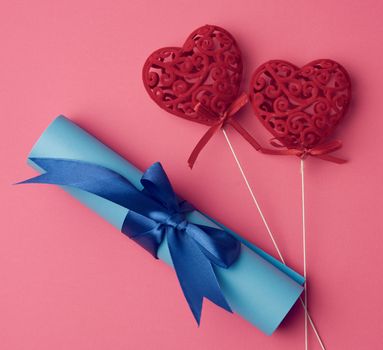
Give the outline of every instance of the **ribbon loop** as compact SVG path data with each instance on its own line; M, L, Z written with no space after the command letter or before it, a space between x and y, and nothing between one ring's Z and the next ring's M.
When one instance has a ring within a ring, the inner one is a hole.
M143 185L146 192L150 196L154 198L164 206L171 211L178 211L178 200L176 195L164 170L159 162L156 162L150 167L146 170L141 179L141 184Z
M124 177L110 169L97 165L75 160L44 158L34 158L33 161L47 173L28 180L21 183L43 183L70 186L99 196L122 206L128 209L121 231L140 245L157 259L157 252L165 237L178 278L185 297L198 324L200 321L203 297L205 297L231 313L231 309L223 295L214 271L213 264L223 268L229 268L236 260L240 253L240 242L224 230L192 223L187 220L186 214L194 210L187 202L179 200L175 193L167 176L160 163L153 164L143 175L141 181L144 188L141 192Z

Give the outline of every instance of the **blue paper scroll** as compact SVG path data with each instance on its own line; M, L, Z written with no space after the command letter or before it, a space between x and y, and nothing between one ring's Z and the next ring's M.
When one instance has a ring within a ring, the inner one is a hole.
M215 267L215 272L224 295L233 311L239 314L267 334L272 334L296 301L303 289L302 285L304 281L303 277L225 227L197 211L193 211L186 216L188 220L196 224L222 228L237 238L242 242L241 254L234 264L227 269ZM124 176L139 189L143 189L140 180L143 174L131 164L91 135L63 116L58 116L45 131L32 149L29 158L59 158L83 161L100 165L110 169ZM84 204L95 211L119 230L121 229L128 210L110 201L80 190L63 186L65 190ZM164 240L158 249L158 257L168 264L172 265L168 246ZM30 164L39 171L41 170L33 161L29 160Z

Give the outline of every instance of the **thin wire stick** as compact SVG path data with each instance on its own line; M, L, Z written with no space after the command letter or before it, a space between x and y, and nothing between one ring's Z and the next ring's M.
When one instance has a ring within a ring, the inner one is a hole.
M228 144L228 145L242 176L249 192L255 204L264 224L276 250L281 261L285 264L284 258L283 257L278 246L270 228L261 209L257 200L249 183L238 158L226 132L222 127L222 131ZM310 324L315 334L320 346L322 350L326 350L326 349L323 343L314 323L306 307L305 303L301 297L299 299L304 310L307 315Z
M308 331L307 324L308 318L307 307L308 303L307 296L307 274L306 251L306 226L305 203L305 188L304 165L304 161L302 158L300 161L301 184L301 190L302 212L302 231L303 253L303 268L304 272L303 274L305 279L304 288L304 298L306 307L305 310L305 320L304 324L305 330L305 350L308 350Z

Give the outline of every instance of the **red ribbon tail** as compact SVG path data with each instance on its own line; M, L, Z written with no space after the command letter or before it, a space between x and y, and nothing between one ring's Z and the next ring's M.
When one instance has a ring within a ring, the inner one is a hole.
M217 131L219 129L222 127L222 123L218 123L218 124L211 126L207 131L202 137L194 148L191 154L188 159L188 164L191 169L193 168L194 164L198 157L198 156L202 150Z
M229 124L238 132L258 151L264 154L275 155L294 155L299 157L303 155L303 151L298 149L271 149L262 147L237 121L231 118L226 122ZM347 160L333 156L327 154L341 148L342 144L340 141L336 140L321 147L312 150L309 154L314 157L318 158L338 164L343 164L347 162Z
M264 154L275 155L296 155L300 152L298 150L294 150L286 149L287 150L271 149L265 148L258 143L254 138L254 137L249 134L235 119L230 119L226 122L229 124L248 142L249 142L254 149Z
M257 150L263 152L263 147L246 131L235 119L231 118L228 121L227 119L227 124L230 124L239 134Z
M238 124L236 128L249 142L253 144L257 144L255 140L237 123L231 121L231 116L235 114L241 108L248 103L248 96L246 93L242 93L229 107L227 111L221 117L207 108L203 104L199 103L195 106L195 110L198 114L206 116L206 118L220 118L218 122L210 127L197 144L193 150L188 160L189 167L192 168L198 156L201 151L206 145L213 135L222 127L225 122L229 122L234 125L234 124ZM258 144L258 148L260 147Z
M339 140L335 140L319 146L318 146L310 151L310 155L321 159L324 160L339 164L343 164L347 162L347 160L330 155L329 153L333 152L341 148L343 143Z
M347 162L347 160L333 156L332 156L328 154L324 154L320 155L315 155L315 157L338 164L343 164Z

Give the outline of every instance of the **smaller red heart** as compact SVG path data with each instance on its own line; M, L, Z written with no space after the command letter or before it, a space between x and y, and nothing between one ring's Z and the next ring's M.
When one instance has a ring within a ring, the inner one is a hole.
M279 60L272 60L261 65L253 74L250 89L250 98L255 114L264 125L282 145L290 149L311 149L324 143L345 115L349 105L351 96L351 85L348 73L339 63L326 59L320 59L307 64L300 69L291 63Z
M150 96L160 107L177 116L200 123L208 125L213 125L219 121L222 115L238 96L242 75L242 61L240 51L232 35L222 28L211 25L206 25L197 29L189 35L182 47L166 47L157 50L150 55L144 64L142 76L145 87ZM200 103L213 113L196 114L195 108Z

